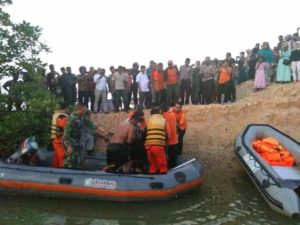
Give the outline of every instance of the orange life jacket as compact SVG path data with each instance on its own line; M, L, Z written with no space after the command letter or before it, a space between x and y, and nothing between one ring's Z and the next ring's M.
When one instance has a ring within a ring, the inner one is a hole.
M277 140L271 137L268 137L261 140L256 140L252 141L252 146L268 164L275 166L291 166L293 165L295 161L292 155L284 148L283 148Z

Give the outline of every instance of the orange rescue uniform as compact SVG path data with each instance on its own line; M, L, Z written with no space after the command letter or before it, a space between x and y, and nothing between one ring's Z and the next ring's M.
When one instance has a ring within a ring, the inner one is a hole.
M55 113L53 116L52 123L52 127L51 140L53 148L53 167L56 168L60 168L64 167L64 160L65 150L62 142L62 138L64 130L66 126L67 119L67 115L62 113Z
M174 145L178 143L177 129L176 124L176 118L174 113L172 112L167 112L163 113L163 116L166 120L169 125L171 134L169 139L168 140L168 145Z
M167 71L167 75L166 84L169 85L173 85L178 83L178 72L176 68L174 67L172 68L168 68Z
M229 71L227 71L229 70L223 67L221 67L219 71L219 75L218 84L224 84L230 81L231 77L231 75Z
M153 90L158 92L159 91L163 90L165 88L164 85L163 71L159 71L155 70L157 71L153 71L152 75L153 83L152 81Z
M161 173L166 173L167 171L167 161L165 149L166 144L167 140L171 135L170 127L169 126L167 122L163 117L163 116L159 114L155 114L151 116L147 122L147 126L145 146L147 153L147 157L149 164L149 172L150 174Z
M187 122L184 114L182 110L179 112L178 112L173 108L172 107L171 112L173 112L174 113L177 121L177 124L180 129L181 130L185 130L187 127Z

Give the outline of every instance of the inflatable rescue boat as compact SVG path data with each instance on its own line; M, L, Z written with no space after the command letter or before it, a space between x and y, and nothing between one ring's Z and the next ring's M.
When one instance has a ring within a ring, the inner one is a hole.
M299 168L300 158L300 143L293 139L293 138L269 125L259 124L250 124L238 135L235 141L235 152L240 162L267 203L272 209L284 215L291 217L298 217L300 213L300 202L299 198L300 188L300 172ZM280 152L282 148L286 149L293 161L289 160L289 163L284 163L280 161L267 161L258 150L253 147L257 147L256 140L263 140L268 138L266 137L271 137L281 143L277 150Z

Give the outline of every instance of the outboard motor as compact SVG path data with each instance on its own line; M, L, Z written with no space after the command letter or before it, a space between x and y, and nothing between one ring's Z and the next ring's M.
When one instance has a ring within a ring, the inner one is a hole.
M7 160L8 163L13 163L30 164L31 157L37 152L38 148L38 145L34 136L26 139L25 140L21 145L19 150L9 157Z

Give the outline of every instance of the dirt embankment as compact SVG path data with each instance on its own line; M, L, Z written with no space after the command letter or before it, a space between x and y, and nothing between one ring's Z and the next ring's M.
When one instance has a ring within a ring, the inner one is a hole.
M218 168L241 169L233 153L233 147L234 139L245 126L251 123L260 123L269 124L275 127L293 137L297 140L300 140L300 84L273 84L263 91L255 93L252 92L253 85L253 81L249 81L237 86L237 102L224 105L214 104L202 106L202 105L193 106L193 105L184 106L184 110L188 121L188 127L184 141L184 153L190 156L196 156L204 163L205 168ZM109 130L114 129L120 121L126 118L126 113L112 113L107 115L103 114L97 114L92 116L95 123ZM97 145L98 150L104 149L105 145L101 140ZM150 112L146 112L146 119Z

